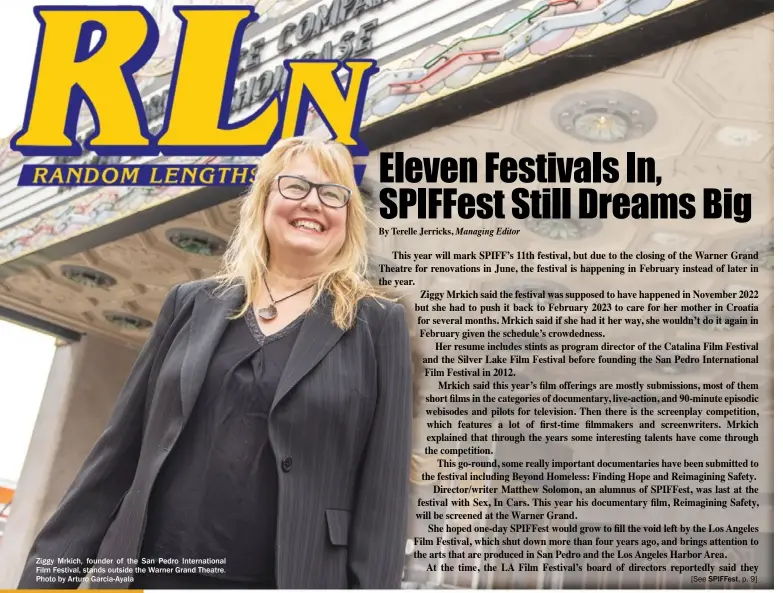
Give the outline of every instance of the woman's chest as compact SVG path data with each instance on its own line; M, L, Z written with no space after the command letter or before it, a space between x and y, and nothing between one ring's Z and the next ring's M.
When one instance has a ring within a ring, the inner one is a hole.
M171 406L162 404L164 399L182 399L184 387L199 394L197 399L232 398L234 410L256 413L266 407L271 417L273 409L299 410L308 414L321 414L325 417L339 416L342 408L353 407L362 412L373 409L376 396L377 375L372 346L347 334L332 345L321 344L317 337L306 337L306 344L301 342L301 333L275 337L260 345L250 343L248 337L240 334L236 326L231 326L213 351L200 363L206 365L200 385L193 384L196 379L186 374L184 361L194 354L189 350L201 348L201 340L192 334L189 340L176 339L165 357L155 382L153 408L171 410ZM320 357L311 368L307 359L315 354Z

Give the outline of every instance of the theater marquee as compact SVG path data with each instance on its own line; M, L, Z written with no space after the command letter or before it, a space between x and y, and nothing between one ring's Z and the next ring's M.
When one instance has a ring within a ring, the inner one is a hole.
M253 37L242 45L230 113L232 117L239 112L258 106L276 92L283 92L289 74L282 61L290 59L326 59L347 60L353 58L369 57L373 49L373 34L379 25L379 18L371 16L394 0L332 0L331 3L320 4L289 22L271 29L268 34ZM170 88L166 87L143 100L145 115L153 136L161 131ZM92 164L124 163L134 159L117 157L97 157L85 160L89 153L85 151L81 156L56 157L54 164L85 162ZM80 144L95 131L91 126L80 133L77 138Z
M395 127L393 121L413 110L537 64L540 60L620 32L645 20L653 20L669 12L694 4L695 0L526 0L517 2L494 0L326 0L310 5L287 18L252 24L245 33L237 77L234 85L230 121L238 121L253 115L267 97L285 84L284 60L294 58L373 58L381 69L371 80L362 117L365 141L383 125L413 135L423 130L405 123ZM189 196L197 187L104 187L18 187L23 157L0 142L0 278L4 268L22 269L50 248L61 254L60 245L85 233ZM142 98L150 130L155 133L161 130L170 80L163 75L144 82ZM79 156L59 158L61 164L168 164L167 157L100 157L88 151ZM185 165L252 164L252 157L218 157L206 155L176 159ZM326 137L327 131L312 109L305 132ZM93 131L93 122L88 116L76 137L83 139ZM55 164L55 158L40 158L40 164ZM177 46L169 39L161 39L161 45ZM177 36L178 28L160 28ZM418 123L432 125L429 116ZM85 246L90 240L78 239Z

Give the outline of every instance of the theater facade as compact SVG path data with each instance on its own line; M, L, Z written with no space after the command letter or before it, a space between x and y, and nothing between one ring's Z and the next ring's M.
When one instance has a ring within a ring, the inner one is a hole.
M362 119L362 137L372 150L361 189L379 226L422 227L421 220L382 221L377 212L380 151L398 151L410 156L479 156L491 151L514 157L547 153L577 157L597 151L624 159L629 146L656 159L671 191L684 192L707 186L736 188L754 194L754 217L743 225L719 218L702 226L683 220L462 220L458 225L475 231L513 227L497 244L513 250L656 251L711 249L757 254L758 274L703 276L704 289L742 285L759 291L761 304L754 323L711 328L762 343L761 362L751 367L726 369L663 362L644 369L614 370L631 384L675 378L719 382L738 376L763 386L759 437L771 443L772 399L771 309L773 256L772 223L772 1L688 0L261 0L256 6L269 11L245 33L232 105L232 118L243 119L285 84L285 58L375 58L380 69L371 82ZM58 337L58 348L0 551L0 587L14 587L31 540L56 506L106 422L118 392L156 318L164 297L172 285L213 275L237 219L238 203L246 187L18 187L21 165L55 160L24 157L10 150L7 139L0 144L0 316ZM500 588L609 586L670 588L682 586L688 576L640 572L635 581L618 583L616 573L587 571L602 547L577 536L607 522L605 509L586 509L579 522L542 515L520 539L533 538L536 558L513 561L516 571L474 571L427 570L433 550L473 565L469 555L512 547L490 537L482 546L437 542L425 519L416 517L418 499L452 500L458 495L441 493L458 478L439 470L444 455L425 455L426 394L468 392L459 388L444 391L436 375L417 371L417 423L411 474L410 532L404 582L407 587ZM532 488L556 484L568 501L569 469L578 459L623 455L622 447L592 448L526 444L523 459L560 459L561 472L531 471L526 481L510 482L488 470L473 485L497 493L481 495L509 508L535 506ZM606 279L585 274L525 274L416 274L416 287L433 290L603 287ZM161 128L177 35L168 1L156 10L162 38L154 59L136 76L152 132ZM392 251L465 250L466 238L396 235L372 238L375 275L393 260ZM58 163L167 163L165 157L109 158L86 152ZM496 440L482 461L519 461L522 449L510 438ZM518 369L528 379L556 384L562 379L556 366L522 365ZM545 572L541 564L556 553L573 555L574 571ZM222 157L180 157L170 162L210 164L252 163L252 158ZM613 512L612 521L643 525L646 514L627 509ZM699 330L688 327L671 331L670 341L700 340ZM756 499L772 517L772 475ZM763 564L743 547L726 551L738 563ZM641 457L658 455L670 444L640 444L633 451ZM306 132L326 137L326 128L313 110ZM467 521L462 527L493 534L493 521ZM738 508L733 522L759 522L758 513ZM771 554L771 518L761 531L762 550ZM417 357L437 360L426 341L416 340ZM79 137L89 135L94 123L85 113ZM617 327L610 340L622 344L628 331ZM411 303L411 334L421 337ZM465 191L488 191L486 184L470 184ZM458 223L440 220L423 223L443 227ZM598 184L597 191L625 189ZM686 509L674 515L686 522Z

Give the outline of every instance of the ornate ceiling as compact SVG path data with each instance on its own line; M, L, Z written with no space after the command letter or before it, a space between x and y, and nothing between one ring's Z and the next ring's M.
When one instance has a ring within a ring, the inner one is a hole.
M713 287L748 282L761 291L762 305L771 303L773 249L772 244L772 78L773 18L772 14L654 55L386 148L420 156L474 156L490 150L517 157L555 150L559 156L580 156L596 150L624 161L627 149L656 159L664 183L658 191L700 193L703 186L726 187L753 194L753 219L742 225L731 220L589 221L460 221L465 227L513 226L522 230L520 236L495 240L513 247L546 251L565 248L589 251L637 251L762 249L761 273L732 278L730 274L695 280ZM146 322L154 320L167 290L176 283L206 277L218 270L219 257L199 253L205 245L220 253L220 239L227 240L236 220L237 204L235 200L62 260L0 281L0 305L82 332L95 332L128 345L140 346L149 331ZM420 251L465 248L465 244L421 237L404 247ZM602 285L604 278L548 274L537 279L564 284ZM182 228L203 232L183 250L172 244L171 237L182 239ZM380 256L391 260L391 251L403 244L390 238L375 245ZM107 278L93 274L91 286L72 281L84 267L105 274ZM617 116L599 118L588 112L599 102ZM369 158L368 177L377 178L377 162ZM640 284L660 282L660 278L640 276ZM621 192L622 185L599 187L602 191ZM685 277L674 280L686 286L695 282ZM633 142L613 141L636 134ZM585 135L610 142L586 141ZM770 324L755 330L770 333ZM459 278L441 278L445 282L458 282ZM396 221L396 227L413 223Z

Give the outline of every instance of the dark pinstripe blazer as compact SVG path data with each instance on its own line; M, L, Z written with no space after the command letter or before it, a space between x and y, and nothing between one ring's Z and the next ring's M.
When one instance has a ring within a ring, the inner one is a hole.
M276 571L278 588L400 588L403 569L412 418L412 364L409 337L403 306L390 301L362 300L355 326L344 332L331 323L332 296L325 294L304 322L275 395L269 418L269 439L278 463L279 487ZM198 281L180 285L169 293L153 330L121 392L109 422L59 506L35 540L18 588L76 588L76 583L57 584L36 582L36 558L89 559L138 558L146 521L146 509L155 478L188 419L205 378L208 363L228 323L228 315L240 306L244 291L238 286L222 297L213 293L214 281ZM94 583L95 588L128 588L128 583Z

